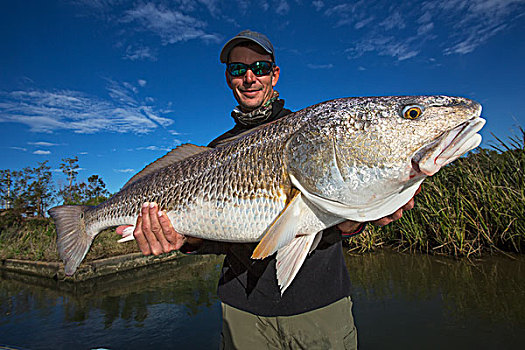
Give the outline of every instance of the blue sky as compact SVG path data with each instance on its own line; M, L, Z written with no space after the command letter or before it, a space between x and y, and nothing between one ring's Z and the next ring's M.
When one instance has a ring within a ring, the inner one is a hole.
M61 159L79 156L79 179L84 181L92 174L99 174L112 192L117 191L134 173L181 143L205 144L234 124L229 114L236 104L224 80L224 67L219 61L219 52L225 41L244 29L262 31L273 41L281 74L277 89L289 108L297 110L328 99L350 96L444 94L469 97L482 103L487 124L482 133L485 147L495 140L489 133L505 138L517 132L517 126L525 127L525 0L332 1L278 0L197 0L152 1L98 0L19 0L0 2L0 127L1 169L17 170L47 160L53 169L58 169ZM64 183L64 177L57 171L55 177L60 185Z

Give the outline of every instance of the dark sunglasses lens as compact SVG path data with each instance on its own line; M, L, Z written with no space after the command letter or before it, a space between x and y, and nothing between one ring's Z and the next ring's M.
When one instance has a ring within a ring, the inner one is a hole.
M232 63L228 64L227 69L231 76L236 77L244 76L249 68L256 76L262 76L266 75L270 73L273 67L273 63L265 61L257 61L250 65L247 65L243 63Z
M228 65L228 71L232 76L237 77L241 76L245 74L247 70L247 66L244 64L234 63Z
M255 75L260 76L266 75L270 73L272 66L273 65L269 62L264 61L260 61L253 63L250 68L252 68L251 69Z

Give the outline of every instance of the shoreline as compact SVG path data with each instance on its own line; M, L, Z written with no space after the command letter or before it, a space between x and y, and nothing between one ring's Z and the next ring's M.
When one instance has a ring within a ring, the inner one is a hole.
M123 254L106 258L84 261L78 268L73 276L66 276L64 270L64 263L57 261L36 261L10 258L0 259L0 273L19 274L29 277L42 278L57 282L74 283L84 282L135 270L154 265L158 265L169 262L173 264L181 266L209 259L211 255L192 255L184 254L178 251L164 254L157 256L152 255L146 256L139 252ZM388 250L399 254L440 256L454 260L466 260L472 263L483 261L490 257L499 256L514 260L525 256L519 253L512 253L500 251L494 251L481 257L466 257L460 258L444 254L439 254L417 251L404 251L387 245L373 251L356 251L347 246L343 246L344 253L351 256L362 255L369 253L376 253L379 251Z
M175 252L164 254L157 256L144 256L142 253L138 252L84 262L79 267L73 276L66 276L64 272L64 264L61 262L36 261L16 259L2 259L0 262L0 270L34 276L52 279L57 281L74 282L81 282L122 272L132 270L151 265L158 264L169 261L177 260L185 255L179 252Z

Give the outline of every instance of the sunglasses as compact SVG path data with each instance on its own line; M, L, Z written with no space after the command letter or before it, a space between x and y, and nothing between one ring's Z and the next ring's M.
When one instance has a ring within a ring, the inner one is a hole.
M268 75L272 70L275 65L275 62L263 61L257 61L251 64L237 63L228 63L226 69L231 76L236 77L240 77L246 74L248 69L252 71L257 77Z

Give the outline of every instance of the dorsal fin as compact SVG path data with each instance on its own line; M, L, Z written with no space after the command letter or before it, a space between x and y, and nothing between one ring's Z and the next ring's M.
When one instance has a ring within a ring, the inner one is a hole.
M195 155L211 149L211 148L203 146L199 146L191 144L184 144L179 146L172 150L162 157L153 162L148 165L142 170L133 176L122 188L126 187L140 179L150 174L155 172L160 169Z

